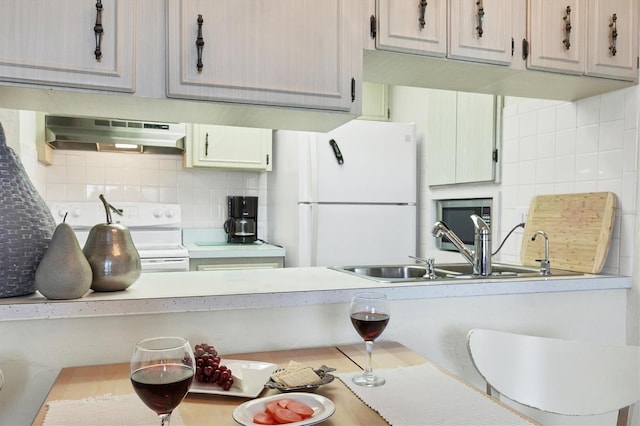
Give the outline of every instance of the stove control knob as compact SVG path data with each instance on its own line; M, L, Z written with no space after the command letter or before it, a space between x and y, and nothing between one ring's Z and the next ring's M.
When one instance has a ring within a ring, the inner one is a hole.
M58 211L58 216L63 219L68 212L68 210L66 208L60 208Z
M81 213L80 209L76 208L75 207L70 213L72 217L76 218L80 217Z
M167 218L173 218L175 216L175 212L171 209L167 209L169 210L166 210L165 215Z
M162 216L163 215L161 210L159 209L154 209L153 214L154 217L157 218L161 218Z

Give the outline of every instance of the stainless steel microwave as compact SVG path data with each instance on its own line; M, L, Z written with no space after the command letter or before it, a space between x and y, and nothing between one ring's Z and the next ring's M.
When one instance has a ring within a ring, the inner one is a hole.
M493 198L470 198L466 199L458 199L436 200L436 219L445 223L461 240L469 250L474 250L474 226L470 216L475 214L481 217L490 228L491 226L491 219ZM457 251L456 247L445 237L440 237L436 239L436 247L442 250L446 250Z

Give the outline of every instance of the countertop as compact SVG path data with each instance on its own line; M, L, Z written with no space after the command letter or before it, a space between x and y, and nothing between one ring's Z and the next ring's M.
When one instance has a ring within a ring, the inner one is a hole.
M242 258L275 257L285 257L285 248L260 241L243 244L228 243L226 235L222 229L212 228L214 229L183 229L182 233L183 245L188 249L190 258L196 258L200 259L209 258Z
M37 292L29 296L0 299L0 321L13 320L86 317L215 310L347 303L356 292L366 289L374 289L385 292L391 300L440 298L474 296L618 289L630 289L632 284L631 277L603 275L588 275L547 278L493 279L463 281L455 279L406 283L381 284L374 281L322 267L291 268L189 272L168 272L144 273L128 290L116 292L91 292L81 298L72 300L48 300Z

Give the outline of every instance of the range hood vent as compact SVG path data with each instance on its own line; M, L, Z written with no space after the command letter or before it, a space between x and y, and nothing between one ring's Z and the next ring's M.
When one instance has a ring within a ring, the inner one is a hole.
M180 155L184 152L185 140L187 131L186 124L176 123L145 122L114 119L71 117L45 115L46 143L54 149L109 152L125 152Z

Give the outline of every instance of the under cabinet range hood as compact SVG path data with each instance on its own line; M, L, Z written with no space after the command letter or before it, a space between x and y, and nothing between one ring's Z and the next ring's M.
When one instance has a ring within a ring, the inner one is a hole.
M111 152L125 152L180 155L184 152L185 140L187 132L187 125L180 123L169 123L134 121L118 119L92 118L45 115L45 142L54 149Z

